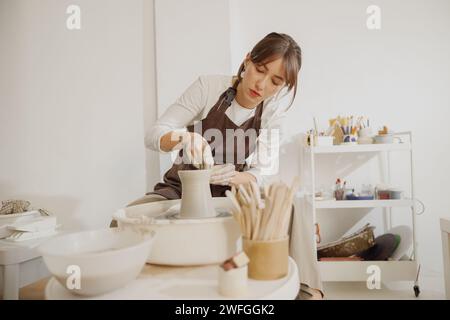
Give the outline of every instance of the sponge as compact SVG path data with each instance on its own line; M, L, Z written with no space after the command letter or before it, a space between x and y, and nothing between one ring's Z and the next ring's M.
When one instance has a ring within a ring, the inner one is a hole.
M225 271L231 270L231 269L243 267L249 263L249 259L245 252L241 252L226 260L221 266Z
M232 260L234 264L235 264L237 268L239 268L248 264L249 263L249 259L245 252L240 252L240 253L232 257Z

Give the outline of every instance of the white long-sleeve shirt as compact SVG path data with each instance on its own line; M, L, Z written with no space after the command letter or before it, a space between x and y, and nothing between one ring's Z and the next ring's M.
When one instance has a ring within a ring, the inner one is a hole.
M223 92L232 85L233 76L215 75L205 75L200 77L170 106L166 110L146 134L145 141L147 148L158 152L167 153L160 148L161 137L171 131L187 131L186 127L206 117L209 111L215 104ZM290 101L290 95L283 94L284 88L279 94L265 100L261 120L261 132L257 139L256 150L246 160L249 166L248 172L254 175L259 185L263 185L269 177L278 174L278 160L282 134L282 121L285 116L286 110ZM225 113L238 126L248 119L254 116L256 108L250 109L241 106L234 100Z

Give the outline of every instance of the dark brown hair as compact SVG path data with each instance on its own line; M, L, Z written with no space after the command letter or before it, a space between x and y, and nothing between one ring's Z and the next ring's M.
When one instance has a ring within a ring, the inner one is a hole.
M269 63L279 58L282 58L284 63L286 84L289 92L293 89L293 97L291 101L291 106L296 95L298 82L298 74L300 70L302 61L301 53L301 49L294 39L287 34L272 32L266 36L256 44L250 53L250 59L253 63L261 65ZM240 66L237 75L239 82L242 80L241 73L245 70L244 61Z

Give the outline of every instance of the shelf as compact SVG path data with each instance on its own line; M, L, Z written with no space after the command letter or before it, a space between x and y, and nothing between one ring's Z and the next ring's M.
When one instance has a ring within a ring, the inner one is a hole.
M381 281L406 281L415 280L418 266L417 262L412 260L408 260L406 261L332 261L318 261L319 267L321 273L322 281L361 281L365 282L372 273L374 272L368 269L369 266L378 266L381 271Z
M309 147L307 148L308 152L313 151L314 154L319 154L342 153L348 153L371 152L394 151L411 151L411 145L408 141L403 143L381 144L372 144L350 145L339 145L327 146Z
M307 191L304 191L304 195L313 215L314 219L316 219L317 210L324 209L377 208L390 208L397 207L410 208L413 213L415 204L413 189L411 185L411 199L391 200L326 200L323 201L314 199L316 182L316 172L320 160L328 160L316 155L325 154L330 154L342 157L345 153L347 158L352 156L360 159L363 154L365 158L369 157L383 155L378 153L388 153L392 151L407 152L401 155L410 155L409 159L410 167L410 181L412 185L413 179L412 146L412 137L411 132L397 132L394 136L409 136L404 138L401 143L381 144L367 144L320 146L303 146L302 151L310 157L311 186L312 190L310 195ZM403 260L401 261L319 261L318 264L322 281L357 281L364 282L368 281L373 274L374 270L368 267L380 267L380 281L415 281L417 274L419 262L415 260ZM387 165L383 166L381 162L379 165L387 177L386 180L390 181L391 172L385 170L390 168L391 157L386 157ZM413 257L417 257L416 252L416 243L414 239L412 246ZM415 215L411 214L413 232L415 235ZM388 214L383 216L384 223L387 224L387 219L391 218L391 209ZM339 213L341 211L333 211Z
M334 200L315 201L315 205L316 209L322 209L345 208L371 208L408 207L412 207L414 204L413 200L409 199L403 199L401 200L338 200L340 201ZM311 205L311 199L309 196L308 201Z

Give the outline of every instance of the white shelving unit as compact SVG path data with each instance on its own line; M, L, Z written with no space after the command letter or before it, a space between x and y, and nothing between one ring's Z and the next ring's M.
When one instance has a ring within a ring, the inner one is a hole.
M414 203L412 199L404 199L400 200L344 200L338 201L334 200L320 201L315 201L315 205L316 209L351 208L382 208L405 207L412 207ZM311 198L308 198L308 201L311 205Z
M413 242L412 244L413 252L411 260L392 261L339 261L335 262L327 261L318 261L323 282L324 281L366 281L368 277L367 268L372 265L376 265L380 268L382 276L382 281L414 281L414 291L417 297L420 292L417 282L419 263L418 265L416 250L416 235L415 220L416 216L414 203L412 139L411 132L396 133L396 136L402 136L406 138L403 143L383 144L351 145L317 146L303 146L306 157L310 159L311 181L311 189L306 196L306 200L313 212L314 221L316 221L316 211L322 209L368 208L382 208L386 214L383 217L385 229L391 228L391 208L402 207L410 209L412 222L413 236ZM353 153L357 154L366 153L385 153L387 160L387 172L388 183L390 180L390 153L395 151L402 152L409 152L410 156L410 190L411 199L393 200L315 200L316 182L316 168L319 168L320 164L316 157L319 154L334 154Z
M405 142L403 143L381 144L352 145L340 145L328 146L310 147L308 148L311 153L311 150L314 154L347 153L373 152L390 151L399 151L403 150L407 151L411 151L411 142Z

